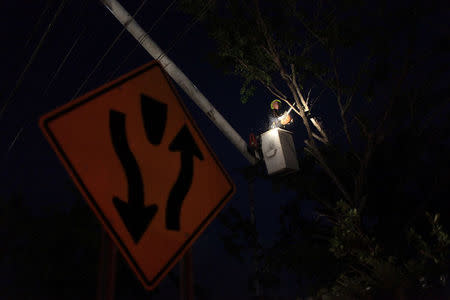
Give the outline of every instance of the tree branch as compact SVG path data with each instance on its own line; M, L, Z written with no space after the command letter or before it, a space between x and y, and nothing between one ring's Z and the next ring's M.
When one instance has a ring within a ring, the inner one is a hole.
M343 124L343 129L345 133L347 140L350 145L352 145L352 141L349 130L347 121L345 115L346 112L348 108L349 102L344 105L348 107L343 106L342 99L343 91L341 86L341 82L338 74L337 67L336 57L334 51L330 50L330 55L336 82L336 90L337 88L336 98L338 105L340 113L341 120Z
M408 45L404 59L403 65L398 75L397 82L390 97L389 103L387 108L380 123L375 132L377 137L376 138L376 142L379 143L383 139L383 135L382 130L387 120L391 113L394 103L398 96L400 88L402 87L407 75L410 65L410 59L412 52L413 47L413 43L416 38L417 31L415 31L408 36Z
M328 144L329 142L328 136L327 136L320 123L313 117L311 117L310 120L311 122L314 126L319 132L324 140L327 141L324 143Z
M354 202L360 206L360 200L363 189L366 182L366 171L368 167L369 162L372 156L374 143L373 142L373 136L369 133L367 144L367 146L364 157L362 161L360 159L360 168L358 174L355 179L354 198ZM360 209L362 208L361 206Z
M321 137L314 133L312 133L312 135L313 137L326 145L328 144L328 140L325 139Z
M294 87L296 92L300 99L304 109L305 113L311 110L308 106L307 100L309 97L305 100L296 81L295 73L295 69L293 64L290 64L292 76L291 77L292 83ZM323 143L327 144L328 142L328 138L324 130L320 124L315 118L311 117L310 120L311 122L321 135L323 137L318 140L322 141L326 141Z

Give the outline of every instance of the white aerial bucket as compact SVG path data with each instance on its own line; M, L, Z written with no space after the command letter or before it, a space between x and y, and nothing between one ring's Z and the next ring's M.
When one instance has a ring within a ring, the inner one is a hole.
M281 174L285 174L297 171L299 168L298 161L292 135L292 133L286 130L278 128L274 128L266 132L261 135L261 148L266 166L269 175Z

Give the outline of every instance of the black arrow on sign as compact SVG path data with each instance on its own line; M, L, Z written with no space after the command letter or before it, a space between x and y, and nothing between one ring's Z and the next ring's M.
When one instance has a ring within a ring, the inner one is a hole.
M141 108L143 119L144 126L147 138L151 144L155 145L159 145L161 143L165 129L167 120L167 104L163 103L141 93Z
M177 178L176 182L171 190L168 200L166 210L166 228L170 230L180 230L180 213L182 204L191 186L193 177L193 164L194 156L197 156L201 160L203 160L203 156L186 125L184 125L169 146L169 150L173 152L181 152L181 166L178 178Z
M135 243L138 243L157 211L158 207L154 204L147 207L144 204L144 193L142 177L139 167L134 156L129 147L126 135L125 120L125 114L110 109L110 133L114 149L124 169L128 184L128 202L125 202L117 197L113 197L113 202L122 219L133 239Z

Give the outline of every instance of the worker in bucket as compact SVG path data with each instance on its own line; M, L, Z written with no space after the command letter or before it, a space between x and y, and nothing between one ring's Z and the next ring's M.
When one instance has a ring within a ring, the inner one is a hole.
M283 128L287 125L292 123L293 121L292 117L289 114L292 109L291 107L287 112L281 113L281 108L282 104L281 100L277 99L276 99L272 101L270 105L272 114L273 117L271 121L272 121L271 128L281 127Z

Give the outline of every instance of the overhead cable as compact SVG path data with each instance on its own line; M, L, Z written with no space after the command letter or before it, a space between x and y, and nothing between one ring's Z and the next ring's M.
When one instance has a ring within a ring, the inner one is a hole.
M73 99L77 97L91 77L95 72L109 53L121 37L126 30L125 26L119 33L113 41L100 59L99 59L94 67L85 79L81 84L74 94L71 99ZM143 0L141 4L136 11L133 16L133 19L148 1L149 0Z
M213 0L209 0L208 2L203 8L199 15L195 18L191 20L190 24L186 25L184 31L179 33L172 43L166 50L162 52L156 60L158 60L158 61L168 54L176 45L181 39L185 37L185 36L198 22L208 11L212 6L214 2Z
M83 35L87 28L86 22L83 28L73 43L55 72L54 73L51 79L44 90L43 95L44 96L46 95L55 79L56 79L65 63L78 43L82 35ZM15 145L15 144L22 133L23 133L24 129L30 125L30 121L25 120L22 124L22 125L16 134L13 140L10 144L6 153L5 156L6 157ZM85 0L83 5L82 7L82 11L86 9L87 0ZM77 18L76 23L80 23L79 22L81 18L82 14L83 13L79 14Z
M187 25L183 31L178 34L178 35L171 44L156 60L159 60L169 53L176 45L193 27L206 13L211 7L214 2L210 0L203 8L199 15L195 18ZM160 16L153 24L148 31L140 36L136 45L128 54L116 68L108 77L108 81L112 80L117 72L118 72L123 65L139 47L145 36L149 34L153 29L165 15L177 0L173 0Z
M38 44L35 48L31 56L19 77L17 80L13 89L7 98L4 102L0 110L0 120L1 120L8 106L14 102L14 97L16 94L24 79L25 75L36 57L51 29L57 18L60 14L64 7L67 0L62 0L54 15L52 19L48 25L46 30L43 34Z
M107 82L111 81L123 65L131 56L141 45L140 44L145 37L145 36L151 32L167 13L170 9L178 0L173 0L166 8L163 12L158 18L152 25L148 31L144 34L143 34L139 37L138 42L135 46L127 55L122 61L110 74L107 78Z
M52 84L59 74L61 70L70 56L73 50L78 44L79 41L86 31L88 26L87 27L87 22L84 22L84 26L83 27L67 52L63 59L54 73L51 79L47 85L43 93L43 96L45 96L49 90ZM80 21L84 11L86 10L87 2L89 1L85 0L83 5L81 8L81 12L78 16L75 23L80 23Z
M28 36L24 45L24 48L26 48L33 38L33 37L44 18L44 17L50 8L51 5L50 5L52 1L50 1L48 0L45 7L42 11L31 31L29 32Z

